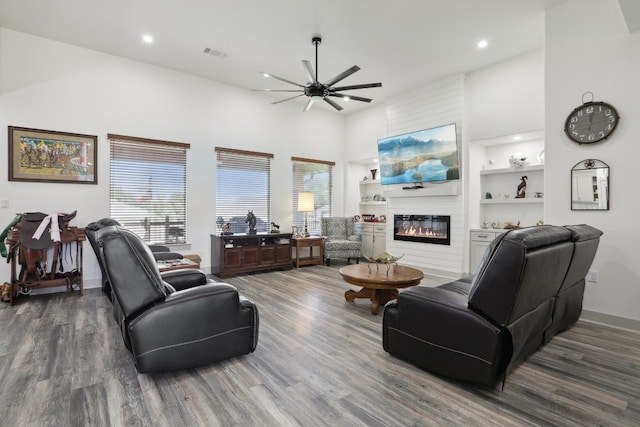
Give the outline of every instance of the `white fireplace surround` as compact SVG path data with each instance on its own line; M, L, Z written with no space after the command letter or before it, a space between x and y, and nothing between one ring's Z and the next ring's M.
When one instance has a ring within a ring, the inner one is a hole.
M456 123L461 176L460 180L441 183L425 183L424 188L405 190L399 185L386 188L387 206L387 252L395 256L403 255L403 263L417 267L427 273L448 277L460 277L466 273L465 242L464 236L466 220L464 208L463 192L464 186L463 129L462 117L464 80L464 76L455 76L420 88L419 93L413 92L399 95L389 100L386 111L388 136L434 127L447 123ZM450 245L435 245L393 239L393 216L407 213L430 215L450 215ZM447 112L433 115L433 111Z

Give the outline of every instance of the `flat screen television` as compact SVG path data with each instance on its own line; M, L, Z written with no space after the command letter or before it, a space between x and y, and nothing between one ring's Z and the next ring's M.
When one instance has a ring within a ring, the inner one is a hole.
M446 125L395 136L385 138L378 140L379 168L381 181L383 185L411 183L418 186L425 182L443 182L459 179L459 166L456 127L454 123Z

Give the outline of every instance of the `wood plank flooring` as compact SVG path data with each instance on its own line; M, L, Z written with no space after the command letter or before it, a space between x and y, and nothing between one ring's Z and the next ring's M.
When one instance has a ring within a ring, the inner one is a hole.
M365 299L352 304L344 302L344 292L351 288L339 275L340 262L331 267L312 266L290 271L247 275L225 280L257 303L260 313L260 337L255 353L191 371L138 376L111 314L111 304L99 289L86 290L83 298L76 293L23 297L14 307L0 304L0 426L444 426L448 425L499 426L640 426L640 334L582 321L554 339L515 370L507 380L504 391L457 382L432 375L385 353L381 344L381 315L373 316ZM436 284L439 280L426 277L422 284Z

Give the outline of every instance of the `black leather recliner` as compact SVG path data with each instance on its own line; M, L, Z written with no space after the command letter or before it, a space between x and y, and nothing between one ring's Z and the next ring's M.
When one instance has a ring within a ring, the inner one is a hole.
M100 247L106 273L112 288L113 302L119 307L120 317L118 321L125 344L132 354L138 372L143 373L188 369L253 352L257 346L259 321L258 310L254 303L241 296L232 285L205 280L204 284L177 291L160 275L156 262L149 248L135 233L118 226L110 226L98 230L95 237ZM188 273L204 277L203 273L197 270L183 270Z
M602 232L588 225L564 226L540 226L510 231L496 238L486 251L476 274L472 280L458 280L435 288L416 286L401 292L397 299L386 303L383 318L383 348L391 354L426 370L455 379L493 385L555 334L576 322L581 311L585 276L593 261Z
M102 289L111 299L111 287L108 281L100 251L101 250L96 239L96 232L104 227L115 226L122 226L117 220L110 218L103 218L89 224L85 227L85 233L96 256L102 275ZM149 245L150 250L152 251L153 255L156 260L164 260L183 259L183 254L172 252L168 246L162 245ZM182 287L180 289L187 287L187 286L178 282L171 284L175 287L177 285Z

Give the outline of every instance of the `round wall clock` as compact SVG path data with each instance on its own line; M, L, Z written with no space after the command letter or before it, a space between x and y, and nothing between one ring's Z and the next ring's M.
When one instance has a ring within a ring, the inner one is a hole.
M568 116L565 122L564 131L571 140L580 144L592 144L607 139L615 130L619 121L619 116L615 108L606 102L592 101L583 104L574 109Z

